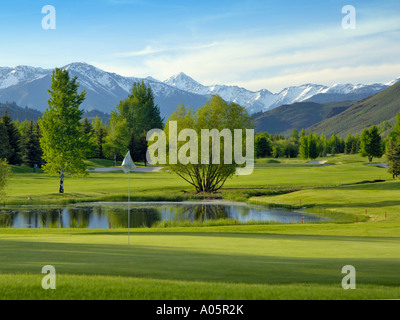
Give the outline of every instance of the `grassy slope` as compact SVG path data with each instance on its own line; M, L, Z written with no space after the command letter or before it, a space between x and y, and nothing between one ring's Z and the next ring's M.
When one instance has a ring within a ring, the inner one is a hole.
M348 133L355 134L360 133L365 127L369 127L374 124L377 125L386 120L392 123L394 122L396 114L400 111L400 83L398 83L373 96L360 101L354 104L345 111L331 118L325 120L309 128L308 131L323 133L328 136L329 136L335 133L344 138L346 137Z
M257 131L266 131L273 134L278 133L283 133L290 134L291 130L295 129L300 130L311 126L323 120L336 108L349 107L352 103L348 101L343 102L331 103L322 104L309 102L296 103L289 105L284 105L264 113L256 117L255 122Z

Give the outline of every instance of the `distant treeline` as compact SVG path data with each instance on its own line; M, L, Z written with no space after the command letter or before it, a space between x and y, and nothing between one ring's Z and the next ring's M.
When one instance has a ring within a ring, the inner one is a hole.
M135 83L133 87L132 92L126 100L120 102L116 109L103 121L99 116L106 115L96 110L84 114L80 122L79 130L85 137L86 158L110 159L115 161L122 160L128 150L130 150L133 160L146 163L147 142L146 137L147 131L153 128L163 128L163 124L158 106L154 102L154 97L151 87L147 88L143 83ZM37 120L14 121L6 108L0 119L0 159L5 159L10 165L25 165L31 167L37 166L41 167L44 163L42 146L40 142L42 134Z
M344 139L334 134L327 138L324 134L319 135L316 133L307 133L303 128L299 134L298 130L294 129L288 138L280 134L270 134L267 132L260 132L255 135L255 155L257 158L268 157L280 158L278 157L294 158L299 157L303 159L314 159L340 153L349 154L359 154L364 157L368 157L370 162L375 157L379 158L387 151L387 147L390 139L396 140L400 133L400 112L397 117L398 121L393 127L388 136L384 139L381 138L381 133L389 128L387 126L380 128L374 125L367 129L365 128L360 135L354 136L350 134Z
M37 121L30 120L20 121L14 121L6 108L4 113L0 118L0 159L5 159L9 164L16 165L25 165L31 167L37 166L40 167L44 164L42 157L43 153L40 143L41 132ZM89 136L89 144L87 150L87 158L106 158L103 152L103 146L108 132L108 128L98 117L90 123L86 117L82 123L81 129L82 133Z
M324 157L329 154L334 155L339 153L354 154L358 153L360 149L360 136L356 135L356 136L349 135L346 140L343 139L334 134L328 138L323 134L319 135L315 133L306 133L303 128L300 133L295 128L288 139L280 134L273 135L266 132L257 133L255 139L255 155L257 158L262 157L272 157L277 158L281 157L292 158L300 157L304 159L314 159L318 157Z

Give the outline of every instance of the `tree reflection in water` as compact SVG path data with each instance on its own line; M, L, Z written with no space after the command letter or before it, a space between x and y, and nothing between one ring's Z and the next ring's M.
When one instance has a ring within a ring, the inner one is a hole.
M134 228L145 227L150 227L157 221L161 221L161 215L159 211L155 208L150 208L141 207L137 208L130 208L130 227ZM108 221L110 222L112 228L128 228L128 215L127 208L113 208L107 210Z
M192 205L184 206L176 216L176 220L204 221L211 220L226 219L229 215L229 207L224 206L220 205L215 205L205 204L203 205Z
M234 219L240 222L255 221L276 221L284 223L300 223L303 218L307 221L319 221L320 217L304 216L301 213L260 207L253 207L240 204L184 203L165 203L161 204L155 203L139 203L130 208L130 228L152 227L156 222L167 221L180 221L202 222L211 220ZM128 205L110 204L102 204L57 207L45 207L0 208L0 228L12 227L19 228L128 228Z

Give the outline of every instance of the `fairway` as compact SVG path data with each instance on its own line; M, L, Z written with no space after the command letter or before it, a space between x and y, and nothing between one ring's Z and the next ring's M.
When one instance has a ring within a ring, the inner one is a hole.
M126 230L107 232L76 230L1 230L0 295L3 299L49 299L56 298L69 299L277 299L391 299L400 297L400 280L398 274L400 263L400 238L396 232L387 229L386 236L371 236L371 228L364 228L354 236L346 236L356 228L349 226L327 225L327 233L317 227L296 225L292 226L252 226L188 228L172 228L167 231L154 229L150 232L138 228L131 236L131 245L127 244ZM341 286L341 267L351 264L357 268L357 290L343 290ZM41 288L41 267L48 264L53 265L57 272L57 289L45 291Z
M218 197L272 206L305 207L309 213L331 218L329 223L277 225L230 225L131 229L131 240L128 246L127 229L96 230L90 229L0 229L0 299L252 299L400 299L400 204L398 200L399 182L389 179L386 169L366 165L363 159L357 156L337 156L330 161L342 163L324 167L312 165L303 160L282 160L278 163L269 163L269 159L258 159L253 175L230 179ZM51 203L107 200L116 201L127 197L127 176L122 173L92 173L82 178L66 178L66 195L60 196L55 192L57 180L42 173L14 172L8 187L6 204L26 204L27 194L31 195L33 203ZM133 199L166 200L184 200L196 195L190 193L190 187L181 180L167 172L132 173ZM43 265L55 266L57 274L57 289L44 291L41 286ZM356 270L356 290L343 290L342 285L342 267L352 265Z

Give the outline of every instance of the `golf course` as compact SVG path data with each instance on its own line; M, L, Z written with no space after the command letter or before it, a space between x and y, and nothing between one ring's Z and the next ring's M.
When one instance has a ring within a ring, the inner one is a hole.
M164 171L144 171L130 173L130 201L182 201L219 199L273 207L301 210L306 214L324 217L324 222L290 224L217 222L141 228L131 228L129 245L126 228L98 229L68 228L49 228L27 229L0 228L0 299L217 299L400 299L400 181L392 179L386 168L368 164L368 160L357 155L338 155L315 159L327 161L322 165L298 159L270 158L257 159L253 175L231 177L219 192L211 195L197 194L189 184L172 173ZM64 194L58 193L59 178L50 176L40 170L35 174L31 168L12 166L12 172L6 187L2 207L100 202L128 202L128 176L121 171L101 172L90 172L86 176L77 178L66 176ZM44 265L52 265L56 270L56 290L44 290L40 284L44 276L41 272ZM342 285L342 268L347 265L355 266L356 274L356 289L343 290ZM88 169L113 166L113 162L106 160L87 160ZM376 162L386 162L384 157Z

